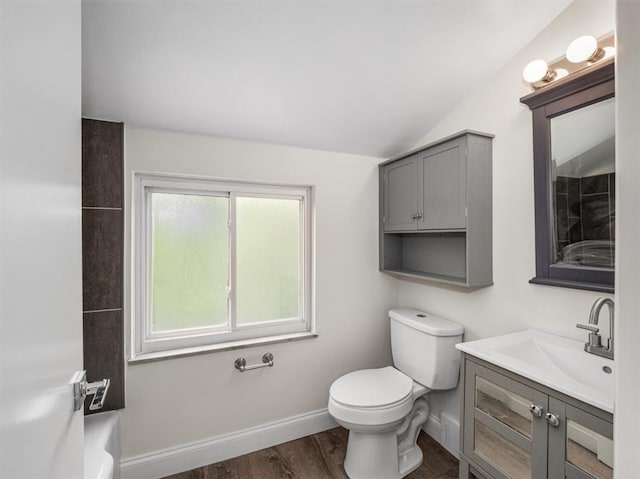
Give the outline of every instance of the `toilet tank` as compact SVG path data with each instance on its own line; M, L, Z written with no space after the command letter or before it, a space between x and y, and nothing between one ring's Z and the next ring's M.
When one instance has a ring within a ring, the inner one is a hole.
M454 345L462 341L463 327L453 322L414 309L394 309L389 311L391 343L394 366L415 381L432 390L443 390L455 388L458 380L460 360L460 353Z

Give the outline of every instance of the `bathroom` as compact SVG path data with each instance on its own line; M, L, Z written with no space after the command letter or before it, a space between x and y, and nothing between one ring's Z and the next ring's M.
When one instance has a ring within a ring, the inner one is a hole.
M532 58L557 59L573 39L586 33L599 37L616 30L618 50L616 65L617 129L616 133L617 225L616 301L616 394L614 428L616 478L636 478L636 432L640 427L634 405L640 387L638 381L640 327L635 320L638 281L635 248L639 238L636 172L638 101L634 91L640 66L637 56L630 53L639 42L635 24L640 14L634 2L577 0L557 9L508 56L497 62L491 75L471 85L429 125L412 125L413 131L368 132L370 154L349 150L349 143L321 149L323 132L294 142L248 130L239 140L228 132L206 133L208 109L188 128L166 128L152 104L104 81L110 80L86 54L117 61L120 44L111 45L122 17L103 2L52 2L58 5L23 11L10 1L2 4L2 285L1 344L2 388L1 477L82 477L82 460L55 436L56 426L81 436L82 418L75 415L69 424L51 418L49 397L54 379L65 385L75 369L82 369L80 158L80 116L124 123L124 261L122 347L124 409L120 409L121 477L162 477L336 427L327 411L328 388L339 376L361 369L391 365L388 310L409 306L463 325L465 342L531 328L549 329L586 338L574 325L587 322L593 301L608 294L529 283L535 272L534 182L531 111L518 100L531 92L522 79L522 69ZM315 337L150 361L132 361L132 254L133 172L154 172L313 187ZM493 139L493 286L470 291L423 281L404 281L378 271L378 165L388 159L466 129L492 133ZM430 416L424 429L453 454L457 454L461 395L458 390L430 393ZM233 365L242 356L249 365L260 363L264 353L272 353L275 365L241 373ZM133 77L154 59L150 54L123 66L120 72ZM170 44L154 51L155 36L142 37L143 47L158 55L171 54ZM325 119L326 127L345 129L358 118L345 111L336 125ZM108 108L118 100L131 109L128 117L114 115ZM317 93L311 85L304 97L293 99L303 111ZM270 101L258 82L247 101ZM78 465L49 467L64 455L77 458ZM145 21L144 9L132 10L127 17L131 23ZM54 357L71 354L77 367L70 370ZM278 118L280 131L294 128L291 118ZM493 15L507 2L486 2ZM44 150L51 153L48 162L32 163ZM172 91L153 70L161 92ZM351 90L348 95L375 96L376 92ZM359 2L346 2L351 17ZM405 144L401 150L383 150L392 144ZM65 25L68 37L52 34ZM341 82L340 75L326 75L327 81ZM53 427L50 437L42 434L41 427ZM530 2L545 10L550 2ZM102 99L92 96L98 89L106 95ZM608 333L602 312L603 337ZM419 63L434 62L427 54ZM466 74L443 71L447 77Z

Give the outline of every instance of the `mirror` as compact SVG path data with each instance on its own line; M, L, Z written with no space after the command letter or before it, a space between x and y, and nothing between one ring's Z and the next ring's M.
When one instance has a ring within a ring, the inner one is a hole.
M615 173L615 100L611 98L550 119L553 228L554 232L553 263L587 266L610 269L614 267Z
M571 77L563 78L552 85L520 99L532 110L533 124L536 259L536 276L529 281L533 283L613 293L614 289L615 226L615 129L614 64L613 59L602 65L597 65Z

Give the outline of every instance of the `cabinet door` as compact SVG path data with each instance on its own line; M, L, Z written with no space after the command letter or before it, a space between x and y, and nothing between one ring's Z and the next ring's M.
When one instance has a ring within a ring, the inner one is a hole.
M418 229L462 229L466 227L466 166L465 139L461 138L425 151L420 154L420 183L418 203L420 217L418 221Z
M384 231L405 231L416 230L417 226L418 169L418 159L414 156L403 160L392 163L385 167L383 179L384 183Z
M557 418L557 426L549 425L549 477L563 479L613 479L613 423L551 397L549 401L549 412Z
M465 455L496 479L542 479L547 477L547 427L542 415L547 408L548 396L519 382L513 380L468 360L465 364L465 385L463 439L462 448ZM541 416L535 416L531 411L532 406L539 408Z

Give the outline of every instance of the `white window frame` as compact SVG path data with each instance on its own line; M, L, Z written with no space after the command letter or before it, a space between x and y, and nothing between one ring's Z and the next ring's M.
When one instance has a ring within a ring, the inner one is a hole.
M254 183L197 177L133 172L133 252L132 256L133 290L132 352L131 359L178 354L220 349L227 349L245 345L294 339L300 337L315 335L313 308L313 241L312 186ZM155 192L229 197L229 224L228 321L227 325L158 332L153 332L151 328L151 222L151 195ZM256 197L294 199L300 200L300 270L299 313L297 317L252 324L236 325L236 235L235 200L239 197Z

